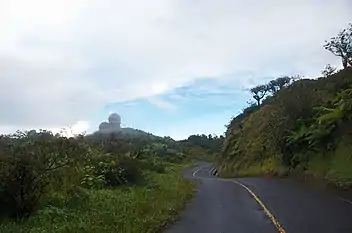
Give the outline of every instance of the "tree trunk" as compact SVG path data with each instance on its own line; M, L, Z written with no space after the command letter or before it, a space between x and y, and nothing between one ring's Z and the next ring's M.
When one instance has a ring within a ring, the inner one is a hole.
M348 64L348 59L344 57L342 57L342 60L343 68L346 69Z

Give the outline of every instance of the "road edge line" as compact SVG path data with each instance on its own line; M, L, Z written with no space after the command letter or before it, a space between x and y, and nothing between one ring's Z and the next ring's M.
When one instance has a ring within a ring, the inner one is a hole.
M246 186L243 184L235 180L229 180L232 182L243 187L246 191L250 193L255 200L262 208L266 214L272 222L279 232L280 233L286 233L286 231L285 230L274 216L268 209L256 194Z
M194 177L192 178L197 178L196 173L200 171L202 168L198 168L198 169L194 171L192 175Z

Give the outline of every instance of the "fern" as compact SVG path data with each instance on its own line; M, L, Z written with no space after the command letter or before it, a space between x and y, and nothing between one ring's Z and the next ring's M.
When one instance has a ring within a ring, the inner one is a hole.
M323 125L329 126L329 125L337 123L340 120L344 117L344 113L341 109L337 108L335 109L331 109L325 108L326 113L316 118L317 123Z
M330 125L329 127L323 126L319 125L321 126L312 126L310 132L306 138L307 141L309 146L312 147L316 146L321 140L327 138L335 127L333 126L335 125Z
M298 144L304 141L309 132L309 128L305 127L307 126L303 124L296 130L293 130L289 131L289 136L286 137L287 145L288 146Z

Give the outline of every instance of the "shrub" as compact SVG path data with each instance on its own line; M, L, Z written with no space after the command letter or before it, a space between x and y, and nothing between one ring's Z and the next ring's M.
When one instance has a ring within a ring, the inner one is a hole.
M121 176L125 182L126 183L131 183L129 184L137 183L139 182L141 177L142 177L141 171L138 160L134 158L130 158L125 156L123 156L119 158L118 168L122 170Z
M138 182L138 180L141 176L141 171L138 165L137 159L124 156L120 156L120 157L113 155L107 153L100 155L93 159L92 164L93 162L94 177L89 177L88 180L93 181L97 178L102 178L105 180L105 184L112 187L117 186L124 184L133 184Z
M81 186L85 188L95 188L99 189L104 187L106 185L107 180L106 182L105 176L97 171L94 166L90 165L88 165L84 167L84 175L81 180L80 185Z
M89 195L88 191L83 188L79 187L73 187L67 191L66 196L66 205L70 207L75 207L80 206L84 204L88 201L89 197Z
M46 177L30 157L25 155L3 158L1 162L0 175L0 207L2 215L6 215L10 217L27 217L37 208L39 200L43 193L46 183Z
M78 162L77 160L82 159L79 155L84 154L87 148L80 145L75 139L71 139L56 137L49 133L44 132L37 134L33 132L25 133L19 132L6 138L6 144L3 148L0 167L0 206L2 214L11 217L28 217L32 212L36 210L43 195L49 191L47 188L49 184L57 190L61 190L66 183L63 182L66 178L62 170Z
M140 165L142 169L147 170L153 171L159 173L165 173L166 169L165 168L166 164L162 162L155 158L156 159L152 159L148 158L140 161Z

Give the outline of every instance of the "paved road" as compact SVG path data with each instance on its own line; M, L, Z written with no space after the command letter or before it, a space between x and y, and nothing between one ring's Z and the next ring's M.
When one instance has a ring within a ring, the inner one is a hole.
M166 229L164 233L270 233L275 232L298 233L352 233L352 204L342 200L338 197L328 193L322 193L312 189L309 189L291 181L284 179L247 178L235 179L223 179L214 177L208 174L213 165L206 163L201 163L198 167L185 172L185 176L198 180L197 192L194 198L188 205L182 214L178 222Z

